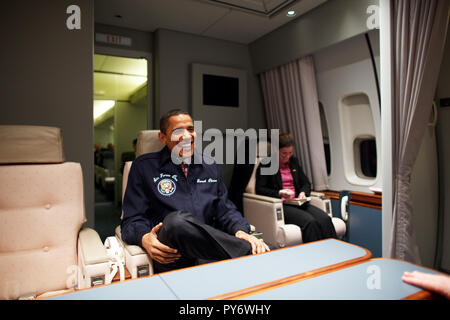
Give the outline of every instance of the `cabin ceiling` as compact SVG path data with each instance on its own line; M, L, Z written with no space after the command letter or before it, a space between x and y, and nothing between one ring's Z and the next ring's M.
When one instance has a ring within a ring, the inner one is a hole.
M149 32L153 32L159 29L166 29L194 34L239 43L248 44L306 13L329 0L125 0L95 0L94 5L95 22L99 23ZM107 100L116 101L126 101L147 81L147 61L143 59L135 59L94 54L94 114L100 114ZM110 109L96 121L96 127L106 122L113 114ZM286 15L289 10L293 10L297 13L292 18Z
M106 121L113 117L114 113L110 109L114 107L116 101L129 101L131 96L147 83L147 72L148 68L146 59L130 58L103 55L94 53L94 127L100 127L105 125L109 126L110 121Z
M143 59L128 58L95 54L94 57L94 99L99 100L126 100L147 81L147 61Z
M126 0L95 0L94 4L95 22L110 25L150 32L154 32L158 29L166 29L194 34L224 40L247 44L252 42L329 0ZM286 15L288 10L295 10L296 14L293 18Z

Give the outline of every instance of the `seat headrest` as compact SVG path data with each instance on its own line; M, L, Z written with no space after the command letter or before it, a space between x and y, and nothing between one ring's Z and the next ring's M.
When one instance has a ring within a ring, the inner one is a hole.
M136 157L137 157L143 154L154 152L159 152L164 146L159 139L158 135L159 131L160 130L143 130L138 133L138 138L136 148Z
M270 142L264 141L259 141L257 144L257 158L268 157L271 155L271 146Z
M63 150L63 143L61 129L56 127L25 125L0 125L0 164L40 163L60 163L64 162L65 158Z
M257 144L257 150L255 162L251 176L245 190L246 193L256 194L255 188L256 184L256 172L262 158L269 157L270 157L271 153L271 146L270 142L264 141L259 141Z

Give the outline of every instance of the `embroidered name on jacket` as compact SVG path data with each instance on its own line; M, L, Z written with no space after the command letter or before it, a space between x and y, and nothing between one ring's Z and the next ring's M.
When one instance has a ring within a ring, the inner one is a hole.
M160 179L165 178L170 178L178 182L177 175L172 175L168 174L160 173L160 175L156 177L153 177L153 182L157 183L156 182Z
M207 178L209 179L197 179L197 184L204 183L217 183L217 179Z

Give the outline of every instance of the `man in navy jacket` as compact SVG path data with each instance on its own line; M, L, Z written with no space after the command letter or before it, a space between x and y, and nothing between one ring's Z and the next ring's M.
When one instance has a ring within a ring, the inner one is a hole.
M247 222L229 199L219 168L212 160L194 150L195 133L192 119L189 114L181 110L172 110L161 118L159 138L166 146L159 152L142 155L134 161L129 174L123 205L124 214L121 227L123 240L129 244L139 245L145 249L154 261L155 273L199 264L199 260L220 260L269 251L267 245L262 241L249 234L250 228Z

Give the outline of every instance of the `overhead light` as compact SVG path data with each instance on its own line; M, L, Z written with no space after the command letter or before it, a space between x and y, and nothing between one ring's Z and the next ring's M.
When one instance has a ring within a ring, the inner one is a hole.
M289 10L286 15L286 16L290 17L294 17L296 14L297 13L293 10Z
M113 107L114 107L115 103L115 101L113 100L94 100L94 120L99 117Z

